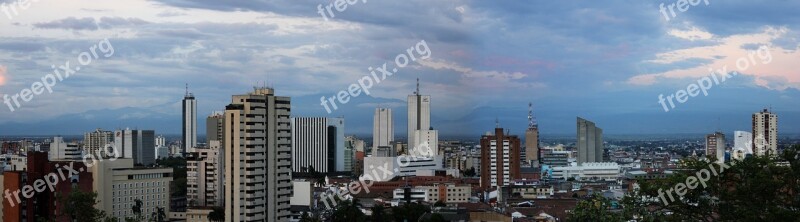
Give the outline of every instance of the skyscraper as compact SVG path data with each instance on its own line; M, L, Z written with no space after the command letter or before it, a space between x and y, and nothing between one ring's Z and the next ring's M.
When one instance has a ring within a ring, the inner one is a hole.
M344 126L344 118L305 117L292 117L292 172L302 172L309 167L313 167L315 171L324 173L350 171L350 169L345 169Z
M223 129L224 125L224 112L216 112L206 118L206 133L207 143L210 143L212 141L221 141L224 137L224 133Z
M705 143L706 158L711 159L713 158L717 160L717 162L724 162L724 155L726 147L725 136L722 132L714 132L716 133L706 135L706 145Z
M424 96L420 94L419 85L419 79L417 79L417 86L416 90L414 94L408 96L408 130L407 134L408 140L408 144L409 150L419 145L419 141L415 140L415 130L430 130L430 96Z
M762 111L752 115L752 129L753 139L752 146L754 154L759 156L770 155L777 155L777 149L778 145L777 138L778 133L777 122L777 115L770 112L767 108Z
M526 155L525 160L534 166L538 166L539 160L539 133L538 124L534 116L533 117L533 112L532 103L529 103L528 124L528 128L525 134L525 147Z
M511 135L507 135L502 128L496 127L494 134L483 135L480 140L481 153L480 185L483 189L510 185L512 180L521 178L520 169L520 140L517 136Z
M274 89L263 87L254 89L250 94L232 96L232 103L226 106L223 145L225 161L225 218L227 222L238 221L288 221L290 217L290 198L292 194L291 171L291 143L292 139L290 114L291 110L290 98L274 95Z
M153 130L134 130L127 129L123 130L119 130L115 131L115 153L115 158L132 158L134 164L143 165L150 165L155 163L155 136Z
M393 121L392 110L388 108L376 108L374 116L373 129L373 154L377 148L383 146L390 146L394 139Z
M196 134L197 136L197 130L196 101L194 95L188 91L188 83L186 87L186 92L185 96L183 100L183 115L182 122L183 120L182 131L182 153L192 152L197 143Z
M102 150L109 144L113 144L114 140L114 133L110 131L106 131L99 128L94 131L86 133L84 135L84 150L87 154L98 155L105 157L106 151Z
M602 133L602 129L598 127L592 122L579 117L577 119L577 135L578 159L578 164L590 162L603 162L603 155L604 149Z

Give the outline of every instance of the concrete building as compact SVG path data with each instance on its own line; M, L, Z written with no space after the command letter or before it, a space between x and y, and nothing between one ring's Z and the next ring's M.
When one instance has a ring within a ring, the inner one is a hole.
M558 151L549 149L545 149L542 154L541 163L541 165L545 165L553 167L562 166L568 166L569 164L569 157L571 152L569 151Z
M119 130L115 131L115 149L114 158L128 158L133 159L135 165L150 165L155 163L155 145L154 130L134 130L126 129L124 130Z
M206 135L207 143L210 143L210 141L221 141L224 137L224 112L214 112L213 114L208 116L206 120Z
M578 157L577 162L580 164L590 162L603 162L603 154L604 150L603 139L603 132L601 128L596 127L595 123L579 117L577 119L577 139Z
M416 139L415 135L417 135L416 130L430 130L430 96L424 96L420 94L419 85L419 79L417 79L417 86L416 90L413 95L409 95L407 103L408 103L408 128L407 134L409 147L413 147L417 145L414 144L420 144L420 141Z
M438 130L416 130L414 133L414 137L417 142L414 146L409 146L409 153L407 154L418 156L426 156L430 157L435 156L439 154L438 143Z
M493 134L483 135L480 141L481 155L480 185L483 189L509 185L512 180L521 178L520 169L520 163L521 161L519 153L521 149L520 140L516 135L507 135L502 128L498 126Z
M107 151L103 149L107 146L106 145L114 143L114 133L111 131L106 131L99 128L92 132L88 132L84 134L84 142L83 140L84 145L83 149L86 154L92 154L105 157Z
M525 134L525 161L529 164L533 166L538 166L539 162L539 128L533 113L532 103L529 103L529 108L528 121L529 119L528 127Z
M584 163L577 166L555 167L552 168L553 178L557 178L565 180L571 178L578 180L594 180L617 179L620 175L620 167L617 163L611 162L595 162L591 163Z
M360 152L363 154L365 145L365 142L353 136L346 136L345 139L345 168L348 169L352 172L357 172L364 168L357 167L358 158L357 157L357 153ZM354 174L357 175L359 174Z
M257 88L251 93L232 96L232 103L226 107L223 145L225 160L225 221L276 221L281 222L290 220L290 197L292 193L291 173L292 161L292 149L291 104L289 97L276 96L273 88Z
M185 221L190 222L214 222L208 219L208 215L212 212L213 212L213 208L211 207L189 207L191 208L187 208L185 215Z
M401 156L391 157L364 157L363 173L367 180L378 181L383 182L388 181L395 177L400 177L417 176L417 170L442 170L442 156L429 157L402 155ZM388 175L384 174L382 168L393 174Z
M468 203L472 193L472 188L468 185L457 185L450 183L445 184L434 184L430 186L416 186L410 188L410 197L413 202L423 202L434 203L441 201L444 203ZM405 188L398 188L393 191L393 202L404 202L405 198Z
M119 221L124 221L124 217L131 217L135 216L132 209L138 199L142 202L142 215L149 215L161 208L169 212L170 200L170 183L173 179L173 168L156 168L134 167L134 159L119 159L106 159L98 161L90 168L89 168L93 178L93 188L97 195L97 203L95 207L106 212L111 216L118 218Z
M187 202L190 207L195 206L215 206L224 207L224 191L223 186L225 178L223 174L224 166L224 152L222 152L220 141L212 140L208 148L197 148L193 153L188 153L186 158L187 164Z
M373 127L373 144L372 148L373 150L381 146L390 146L394 140L394 125L393 121L392 110L388 108L376 108L374 116Z
M714 132L716 133L706 135L705 150L705 154L707 159L714 159L718 162L724 162L724 156L726 148L726 143L724 134L720 132Z
M197 104L195 98L193 94L189 92L187 83L185 96L182 103L182 115L182 144L182 153L194 152L194 148L197 144Z
M769 155L777 155L777 151L778 143L777 139L778 135L778 118L776 114L772 113L769 110L765 109L760 112L752 114L752 129L753 139L752 146L754 155L760 156Z
M349 169L345 169L344 126L344 118L299 117L291 118L292 124L292 172L302 172L309 167L313 167L318 172L324 173L349 171Z
M752 143L753 137L752 133L743 131L734 131L734 146L731 152L732 159L742 160L748 155L753 155Z
M51 161L60 160L79 160L83 157L81 149L79 144L75 142L68 143L64 141L62 137L54 137L53 141L50 144L49 158Z

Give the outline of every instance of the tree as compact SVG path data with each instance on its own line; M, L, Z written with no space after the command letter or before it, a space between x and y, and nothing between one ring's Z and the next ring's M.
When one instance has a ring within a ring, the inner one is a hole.
M208 216L208 220L215 222L221 222L225 220L225 209L221 207L214 207L212 211L213 212L210 212Z
M613 213L609 212L611 205L610 201L599 194L593 194L589 199L578 202L578 203L575 209L569 213L568 221L579 222L607 221L623 221L620 215Z
M166 214L164 208L162 207L157 207L155 212L152 212L150 221L155 222L164 222L165 217L166 219Z
M437 201L434 205L434 207L444 207L448 206L442 201L441 200Z
M392 208L392 214L396 222L413 221L418 221L420 217L426 213L429 213L429 208L421 204L416 203L408 204Z
M475 177L477 175L476 172L475 168L473 167L471 167L471 168L464 171L464 176L467 177Z
M334 222L366 222L366 216L360 209L361 205L357 199L355 199L352 201L348 200L340 201L337 206L330 219Z
M377 222L384 221L385 221L386 217L385 208L384 206L380 204L376 204L370 209L372 210L371 221Z
M94 207L99 202L95 199L97 198L97 193L91 192L84 192L78 189L74 189L66 196L60 196L58 197L60 205L64 207L58 217L66 216L72 221L84 221L95 222L116 221L112 217L108 217L105 212Z

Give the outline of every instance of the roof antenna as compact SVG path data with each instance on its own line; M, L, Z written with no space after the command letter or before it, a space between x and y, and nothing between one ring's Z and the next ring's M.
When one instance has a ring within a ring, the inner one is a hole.
M500 128L499 120L500 119L496 117L496 128Z
M185 86L186 91L185 96L188 96L189 95L188 84L187 82Z
M416 91L415 93L416 95L420 95L419 78L418 77L416 80Z

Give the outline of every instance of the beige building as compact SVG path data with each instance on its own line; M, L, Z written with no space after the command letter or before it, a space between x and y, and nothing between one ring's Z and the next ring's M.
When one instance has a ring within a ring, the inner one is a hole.
M201 207L199 208L187 208L185 215L186 222L210 222L212 221L208 219L208 215L213 211L213 209L209 207Z
M777 115L766 109L752 115L752 134L753 138L752 145L754 155L758 156L771 155L777 155L778 139L777 141L778 131L778 122Z
M290 198L292 194L291 171L291 123L290 116L291 112L290 97L275 96L273 88L256 88L252 93L232 96L232 102L226 107L223 146L225 161L225 221L287 221L291 218L290 205Z
M440 200L445 203L468 203L471 196L472 188L468 185L462 185L460 186L452 184L437 184L433 186L421 186L417 188L427 189L429 197L428 200L433 203L440 201Z
M529 126L525 134L525 148L526 154L525 161L534 166L538 166L539 162L539 131L538 124L535 119L533 115L532 103L529 103L529 113L528 117L529 121Z
M215 140L211 140L208 148L197 148L191 153L187 154L187 202L188 206L224 206L224 193L223 186L224 178L223 174L224 168L224 161L223 153L220 146L220 142Z
M86 133L84 134L83 149L86 154L98 154L105 157L107 151L103 149L107 146L106 145L114 143L114 133L111 131L106 131L99 128L94 131Z
M512 196L520 195L519 196L526 199L548 198L554 195L554 188L551 186L514 186L511 188Z
M134 167L133 159L119 159L110 159L98 160L90 168L93 178L93 190L98 194L96 208L105 211L111 216L119 218L121 222L124 217L134 217L132 209L137 199L142 201L142 215L150 215L154 212L157 212L157 208L163 208L165 212L169 211L170 192L169 185L173 178L173 168L154 168Z

